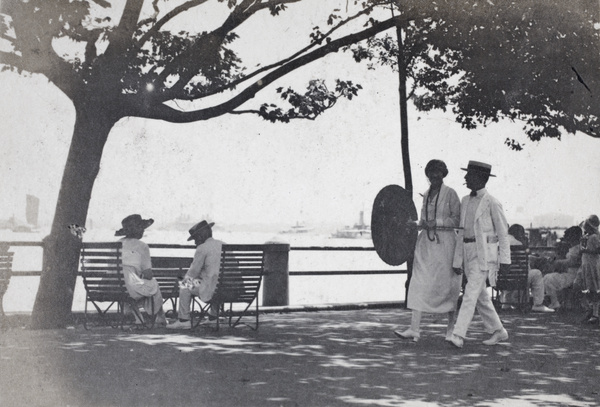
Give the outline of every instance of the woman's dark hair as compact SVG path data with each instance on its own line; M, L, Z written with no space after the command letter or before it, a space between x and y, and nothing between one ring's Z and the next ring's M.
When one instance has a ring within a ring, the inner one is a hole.
M442 177L446 177L448 173L448 170L446 164L441 160L435 159L431 159L427 164L425 168L425 175L428 176L431 171L438 170L442 172Z
M527 238L524 227L522 225L518 224L514 224L509 227L508 232L511 235L523 243L524 243L522 239L526 239Z
M572 226L565 230L562 240L567 242L574 243L579 242L582 237L583 233L581 228L578 226Z

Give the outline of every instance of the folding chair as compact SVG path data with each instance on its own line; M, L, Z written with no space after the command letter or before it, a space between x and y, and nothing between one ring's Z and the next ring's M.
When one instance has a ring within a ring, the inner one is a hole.
M125 305L128 303L138 320L142 321L143 327L148 327L137 306L137 301L128 294L124 281L122 263L122 242L110 242L108 243L83 243L81 251L81 273L86 293L86 298L84 314L84 328L88 330L88 304L92 304L100 317L102 322L115 328L119 327L123 329L126 317L125 312ZM116 305L117 323L110 320L108 312ZM151 318L150 328L154 325L154 318ZM149 313L154 316L154 308Z
M201 311L199 319L195 324L192 319L192 327L196 326L212 306L216 312L216 330L219 330L219 318L222 314L227 317L229 326L234 327L241 323L242 317L255 313L255 325L244 324L254 330L258 330L259 320L259 312L258 295L264 272L265 245L223 245L218 283L212 298L208 303L200 306ZM233 304L243 304L243 310L233 310ZM195 299L192 303L192 315L196 303ZM255 304L255 311L250 310L251 304Z
M509 272L503 272L499 271L495 287L492 287L492 299L495 305L500 308L504 305L513 305L518 307L521 311L525 310L528 304L529 291L527 282L529 269L529 250L526 246L521 245L510 247L511 253L511 264ZM502 300L503 292L507 293L512 292L516 292L516 299L511 301L510 297L514 297L514 295L507 295L508 299Z

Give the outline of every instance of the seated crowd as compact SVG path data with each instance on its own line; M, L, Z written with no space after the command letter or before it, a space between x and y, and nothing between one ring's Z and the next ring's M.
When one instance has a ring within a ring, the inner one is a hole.
M600 236L599 231L600 221L597 215L591 215L581 224L567 228L563 236L556 246L556 255L550 258L533 255L529 257L531 266L528 273L528 288L531 292L533 303L532 312L553 312L565 306L564 301L575 300L578 306L584 309L585 313L584 322L593 323L599 323L600 289ZM509 228L511 246L520 245L527 246L527 238L524 227L516 223ZM507 292L502 294L503 301L516 294ZM543 304L545 298L548 298L548 306ZM543 268L543 272L536 267Z

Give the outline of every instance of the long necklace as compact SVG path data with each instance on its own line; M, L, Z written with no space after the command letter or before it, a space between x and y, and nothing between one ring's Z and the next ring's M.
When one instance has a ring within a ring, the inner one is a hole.
M437 219L437 209L439 197L441 193L441 185L436 196L434 210L434 220ZM432 238L430 235L430 229L427 229L427 236L429 240L433 242L433 241L437 240L437 233L434 229L434 233ZM430 221L429 220L429 211L427 208L426 213L426 222ZM431 192L431 188L430 190L427 197L427 201L429 204Z

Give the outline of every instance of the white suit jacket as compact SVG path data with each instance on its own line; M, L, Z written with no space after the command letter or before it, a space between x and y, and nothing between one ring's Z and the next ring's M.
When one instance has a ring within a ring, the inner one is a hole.
M220 268L221 253L223 242L210 237L203 243L197 246L192 263L185 277L196 278L201 280L199 287L199 296L202 301L206 302L210 300L217 286Z
M502 206L498 200L490 195L485 189L481 189L478 193L483 195L475 214L474 228L479 266L480 270L488 270L490 273L489 280L491 285L495 285L495 277L499 268L500 263L507 264L511 264L510 255L510 244L508 232L508 224L504 214ZM463 268L464 226L468 204L471 197L468 195L462 198L460 225L463 229L459 230L453 263L453 267L458 268Z

